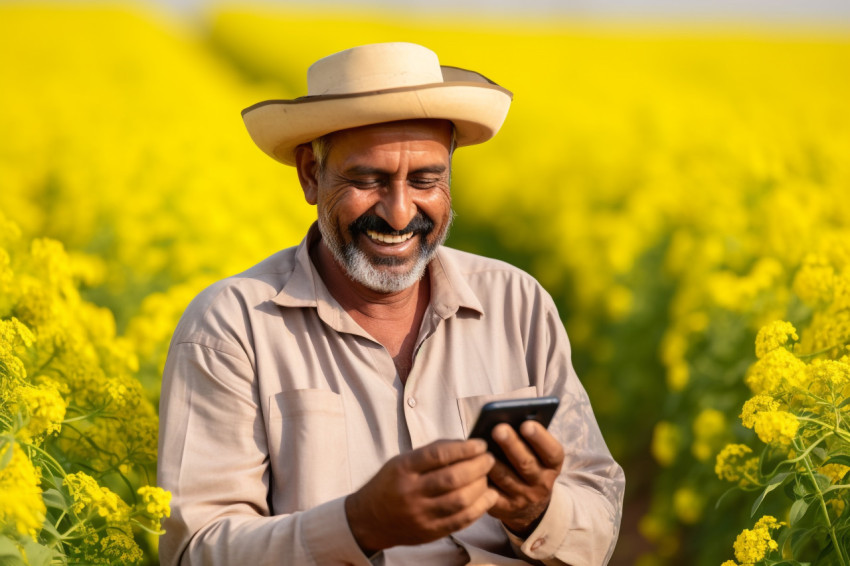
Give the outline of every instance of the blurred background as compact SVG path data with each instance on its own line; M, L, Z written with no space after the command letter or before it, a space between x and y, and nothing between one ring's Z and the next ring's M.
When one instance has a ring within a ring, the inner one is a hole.
M17 226L19 243L46 237L62 243L74 284L84 300L112 313L115 335L138 359L133 373L153 407L170 335L188 301L210 281L242 271L272 253L299 242L316 213L304 203L294 171L269 159L254 146L241 123L240 110L260 100L305 95L307 66L322 56L362 43L411 40L435 50L444 64L474 69L516 93L505 127L492 142L456 153L453 190L457 215L449 245L508 261L532 273L554 296L571 339L576 370L588 390L608 446L625 468L628 482L622 532L613 565L716 565L731 557L736 533L751 526L752 493L738 491L717 502L729 486L715 476L715 458L725 443L753 440L737 416L749 393L743 378L755 358L753 341L760 326L780 318L804 327L819 308L794 286L802 266L818 261L838 272L850 264L850 9L847 0L625 0L427 1L214 3L164 0L157 2L1 2L0 17L0 216ZM147 540L145 561L154 562L155 541Z

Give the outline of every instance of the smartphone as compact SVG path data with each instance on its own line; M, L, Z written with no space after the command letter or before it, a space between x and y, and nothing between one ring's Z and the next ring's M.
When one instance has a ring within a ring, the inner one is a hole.
M481 438L488 442L488 449L494 456L507 464L511 465L506 456L492 437L492 428L501 423L508 423L519 433L520 425L527 420L535 420L547 428L559 404L559 398L552 396L546 397L515 399L490 402L484 405L474 426L469 436L471 438Z

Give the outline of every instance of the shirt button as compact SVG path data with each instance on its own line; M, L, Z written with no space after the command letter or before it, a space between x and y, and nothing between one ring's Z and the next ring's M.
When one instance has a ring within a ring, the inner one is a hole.
M414 397L409 397L407 401L407 403L411 408L415 407L417 403Z
M545 538L538 538L532 545L530 550L534 551L541 547L545 542Z

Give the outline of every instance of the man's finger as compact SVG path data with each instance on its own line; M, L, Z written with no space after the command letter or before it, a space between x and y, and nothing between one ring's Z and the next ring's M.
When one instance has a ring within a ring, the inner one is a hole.
M559 441L544 427L538 422L529 420L523 423L520 428L520 432L525 440L531 447L539 460L544 467L557 470L560 470L562 464L564 459L564 452L563 447Z
M539 476L542 469L541 464L532 450L525 441L517 435L516 431L510 426L506 424L501 424L493 429L493 437L500 446L518 476L528 483L534 483Z
M427 496L434 496L460 489L478 480L485 478L495 463L495 458L490 454L486 452L470 459L458 461L446 467L434 469L422 475L422 493Z
M499 499L499 494L494 490L489 488L485 488L481 495L475 499L472 503L457 512L437 521L436 523L440 529L446 532L452 533L467 527L477 520L493 507Z
M473 458L485 453L487 448L486 442L480 439L471 439L467 440L439 440L408 453L404 455L406 467L411 471L422 473L445 467L457 462Z

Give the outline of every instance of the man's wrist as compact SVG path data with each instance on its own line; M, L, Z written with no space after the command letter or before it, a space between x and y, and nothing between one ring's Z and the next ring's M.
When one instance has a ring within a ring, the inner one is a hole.
M529 521L513 521L509 524L508 522L502 521L506 529L511 533L520 538L524 539L531 535L539 525L548 509L551 498L539 513Z
M376 542L371 539L375 529L369 528L364 507L357 500L357 493L355 492L346 497L344 504L345 511L350 530L355 541L365 556L371 556L382 550Z

